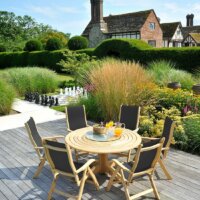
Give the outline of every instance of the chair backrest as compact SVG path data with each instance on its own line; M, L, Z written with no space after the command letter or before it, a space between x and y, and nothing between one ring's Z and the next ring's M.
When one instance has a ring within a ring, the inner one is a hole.
M165 139L163 138L160 139L147 142L142 145L139 145L138 149L137 150L136 155L134 159L134 163L132 167L132 172L135 173L139 173L144 172L149 170L153 171L158 160L160 156L162 147Z
M77 129L86 127L87 125L85 109L85 106L83 105L81 106L72 106L66 107L66 115L67 125L70 131L71 129L72 131Z
M61 172L69 174L75 174L73 173L77 170L76 169L74 165L71 152L70 147L66 147L64 143L62 143L48 139L43 138L43 140L42 140L45 152L46 157L50 165L52 170L58 170Z
M140 107L139 106L127 105L121 105L120 110L119 117L119 121L120 123L124 123L127 129L134 130L138 128L139 124Z
M31 116L30 118L25 124L25 126L28 132L29 136L30 139L33 145L38 147L42 147L42 141L41 137L38 132L34 119Z
M175 126L175 122L168 117L166 117L164 124L163 132L162 133L162 137L166 138L165 139L163 146L164 147L169 147L171 143L171 139L172 139Z

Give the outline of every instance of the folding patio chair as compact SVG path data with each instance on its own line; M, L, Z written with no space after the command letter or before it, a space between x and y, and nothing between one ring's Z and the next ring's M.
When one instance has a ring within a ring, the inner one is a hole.
M140 108L139 106L129 105L121 105L119 115L119 122L125 124L125 128L136 131L137 133L138 129L139 123L140 112ZM127 163L130 159L130 158L132 150L131 150L127 152L118 153L116 154L120 157L126 157L127 159Z
M164 138L155 141L151 141L142 145L139 145L135 156L133 161L122 164L118 160L114 159L112 160L114 165L113 170L114 170L112 175L108 183L106 190L109 191L114 183L122 183L126 197L127 200L132 200L149 193L153 192L156 198L156 199L160 199L156 186L153 179L153 176L156 164L158 162L161 152L164 140ZM147 175L150 181L151 185L151 189L146 190L137 194L131 196L129 192L128 186L130 185L135 178L142 177L144 176ZM125 176L124 172L128 173L127 179Z
M69 132L82 128L90 126L87 123L85 107L84 105L80 106L70 106L66 107L65 112L66 110L66 118L68 130ZM88 154L88 153L80 151L75 150L75 152L76 160L78 161L79 156Z
M55 141L52 141L52 138L43 138L42 140L46 156L47 159L50 165L52 173L53 173L53 181L50 190L48 194L48 200L52 199L52 195L54 192L58 194L70 198L68 197L73 197L72 195L56 189L56 183L60 175L66 176L75 179L76 184L80 187L78 196L75 197L79 200L81 199L85 183L85 181L89 178L87 177L91 177L91 180L87 182L92 182L95 186L98 191L99 187L99 184L93 172L94 168L91 168L91 164L95 163L95 159L90 159L84 164L78 163L73 161L71 149L69 145Z
M172 178L168 171L167 170L164 164L164 159L165 159L170 148L171 142L172 139L175 126L175 122L168 117L167 116L164 123L164 127L163 129L162 136L160 137L165 137L165 141L163 145L161 156L159 159L158 163L159 163L163 171L168 179L171 180ZM146 137L142 137L143 141L144 144L146 142L144 141L149 141L149 140L153 141L154 140L158 140L158 138Z
M33 178L37 178L39 175L44 165L46 160L43 147L42 145L42 141L41 137L38 132L34 119L31 116L30 118L25 124L25 126L27 130L29 137L30 140L39 158L40 162L36 171L33 177ZM65 136L54 136L54 141L56 138L60 138Z

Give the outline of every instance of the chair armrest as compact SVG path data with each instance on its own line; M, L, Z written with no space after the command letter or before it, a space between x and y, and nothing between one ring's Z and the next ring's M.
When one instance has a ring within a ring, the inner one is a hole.
M169 150L169 147L163 147L162 150Z
M58 136L54 136L42 137L42 139L44 139L47 140L45 139L50 140L57 141L57 139L66 137L62 135L56 135Z
M144 140L156 140L160 138L147 137L141 137L143 141Z
M95 159L91 159L89 160L81 167L76 171L77 174L87 169L90 165L96 161Z
M122 163L115 159L112 159L113 162L125 171L129 172L131 171L122 164Z
M44 149L44 147L33 147L36 149Z
M140 131L139 130L139 128L137 128L133 131L136 132Z

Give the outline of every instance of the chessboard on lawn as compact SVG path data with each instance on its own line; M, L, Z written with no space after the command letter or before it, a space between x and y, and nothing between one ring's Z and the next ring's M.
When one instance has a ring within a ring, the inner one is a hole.
M34 103L46 106L50 106L66 105L70 102L76 102L78 98L82 96L87 97L87 90L84 89L80 87L72 87L74 88L70 88L60 89L60 93L57 95L48 96L46 95L39 95L39 93L35 92L36 93L27 92L25 95L25 100L30 102L34 102Z

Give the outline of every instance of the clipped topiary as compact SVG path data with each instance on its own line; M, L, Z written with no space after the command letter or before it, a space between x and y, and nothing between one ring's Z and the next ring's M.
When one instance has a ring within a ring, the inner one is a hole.
M99 57L104 57L109 56L127 59L132 59L136 52L137 51L147 49L151 49L152 47L150 46L145 42L141 40L135 39L106 39L108 40L104 40L99 46L97 46L93 54Z
M62 48L62 44L60 40L57 38L51 38L49 39L48 39L46 44L45 49L51 51L56 50L60 50Z
M4 45L0 44L0 52L6 52L6 47Z
M68 42L68 48L71 50L75 50L84 49L88 47L88 39L82 36L75 36L71 38Z
M42 45L40 41L38 40L28 40L30 41L26 42L24 50L27 51L31 52L32 51L37 51L42 50Z

